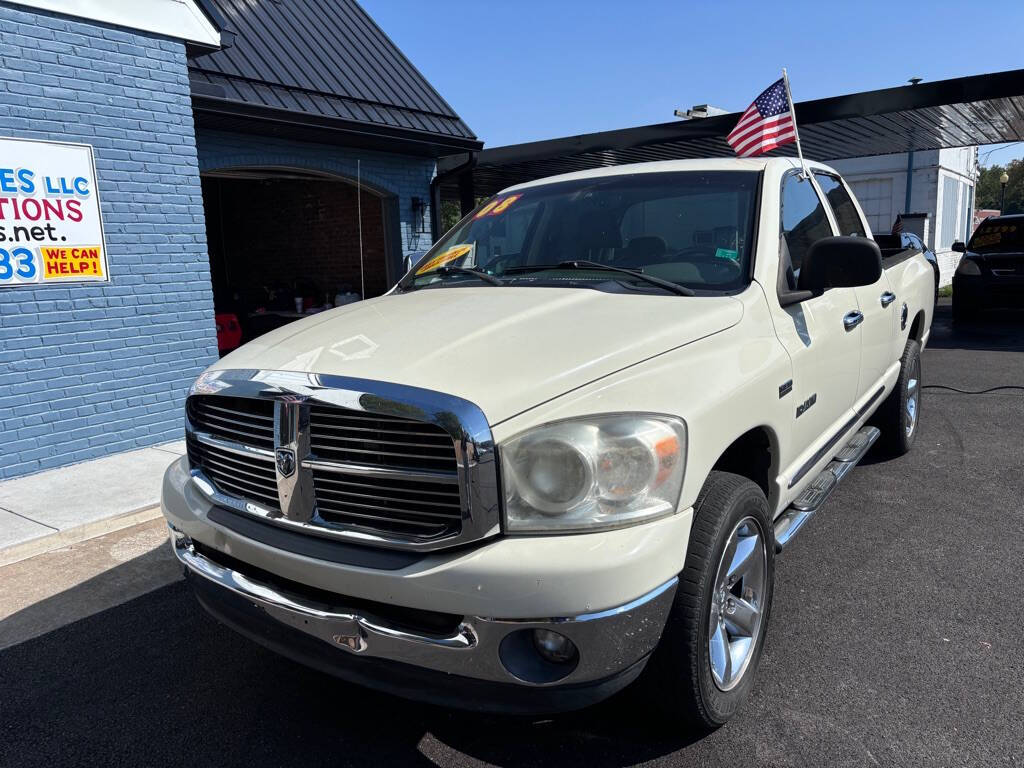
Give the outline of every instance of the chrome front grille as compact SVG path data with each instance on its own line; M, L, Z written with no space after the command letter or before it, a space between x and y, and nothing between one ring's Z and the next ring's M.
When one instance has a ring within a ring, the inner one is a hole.
M274 449L274 403L270 400L223 396L203 396L189 398L187 407L189 419L194 424L199 425L203 431L225 440L241 442L248 445L270 449Z
M275 510L279 507L277 484L273 457L254 453L240 454L215 445L201 442L193 435L189 435L187 442L188 458L193 469L200 469L224 492L242 498L247 498L266 506L269 510Z
M218 371L217 384L206 389L201 378L186 401L188 455L198 488L222 505L313 534L399 548L431 549L483 538L498 532L497 481L489 429L477 407L452 397L399 386L283 372ZM345 387L349 382L380 387L370 392ZM296 387L295 378L302 376L304 387Z
M457 464L452 437L440 426L406 418L370 414L327 406L313 405L310 411L310 437L312 453L318 458L325 460L403 469L456 472Z
M313 482L318 514L326 521L358 527L370 527L389 532L418 536L438 536L458 534L462 518L455 446L451 435L438 425L401 417L361 412L315 404L310 407L310 452L314 461ZM343 471L346 466L366 466L402 472L421 472L430 476L428 481L393 476L361 474Z
M313 470L313 476L318 514L327 521L355 526L369 526L390 532L420 536L450 535L458 532L462 521L460 493L457 484L446 484L394 479L386 480L342 473Z

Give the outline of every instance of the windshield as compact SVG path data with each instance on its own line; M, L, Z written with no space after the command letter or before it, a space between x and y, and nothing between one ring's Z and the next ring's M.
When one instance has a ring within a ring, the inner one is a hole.
M551 183L497 195L468 216L426 253L400 284L403 290L459 284L481 284L471 270L499 278L502 285L554 285L664 293L666 288L628 274L628 269L701 292L739 291L749 283L753 218L759 174L755 172L690 172L652 172Z
M969 241L966 249L979 253L1014 252L1024 251L1024 219L1003 219L993 218L981 223Z

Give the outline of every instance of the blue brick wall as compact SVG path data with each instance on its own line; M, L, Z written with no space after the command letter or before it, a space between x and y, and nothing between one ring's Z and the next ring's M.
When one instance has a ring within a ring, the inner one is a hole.
M183 397L192 379L216 357L216 342L198 165L184 49L182 42L25 9L0 2L0 136L88 143L94 148L111 283L0 290L0 478L6 478L181 437Z
M430 183L435 174L436 163L429 159L322 144L290 141L276 138L200 130L197 137L200 167L203 172L230 168L276 166L323 172L355 180L358 160L362 183L384 196L393 196L397 199L402 253L428 249L432 243L430 232ZM413 220L412 197L419 197L425 205L424 215Z

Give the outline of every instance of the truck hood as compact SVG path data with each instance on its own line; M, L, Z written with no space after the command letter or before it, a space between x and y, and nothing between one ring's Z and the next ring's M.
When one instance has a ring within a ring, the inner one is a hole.
M391 295L341 307L295 322L256 339L220 360L212 369L253 369L299 371L400 383L453 394L478 404L492 425L554 397L626 367L736 325L743 313L741 302L729 297L694 297L611 294L595 290L536 287L458 287Z

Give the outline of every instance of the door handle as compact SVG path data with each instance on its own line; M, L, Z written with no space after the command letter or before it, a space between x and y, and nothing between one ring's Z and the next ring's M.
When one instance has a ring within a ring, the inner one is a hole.
M863 313L855 310L847 313L844 317L843 320L844 327L846 331L851 331L861 323L864 319Z
M890 291L885 291L887 292L882 293L880 298L881 306L884 308L888 307L891 304L896 300L896 295Z

